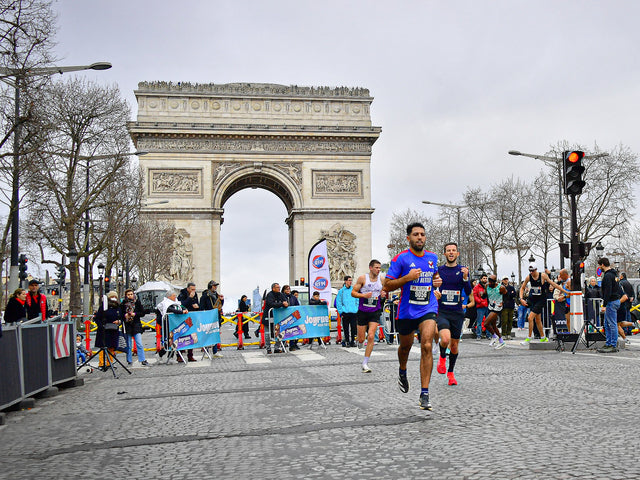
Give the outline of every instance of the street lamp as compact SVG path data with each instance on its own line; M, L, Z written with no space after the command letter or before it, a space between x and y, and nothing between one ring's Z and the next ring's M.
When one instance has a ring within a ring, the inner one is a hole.
M105 270L105 265L102 263L100 263L97 268L98 268L99 274L99 293L100 301L102 301L103 291L103 281Z
M529 259L528 257L528 259L529 263L533 263L535 262L535 258L531 252Z
M515 274L512 270L512 273L510 277L511 279L512 284L515 285Z
M108 62L97 62L89 65L79 66L60 66L26 69L15 69L0 67L0 80L6 83L14 88L14 114L13 151L12 186L12 195L9 213L11 217L11 232L10 267L9 290L14 291L18 284L19 234L19 189L20 175L19 154L21 133L20 114L20 84L25 77L48 76L69 72L87 70L106 70L113 66ZM9 78L15 79L11 82Z
M605 249L605 248L601 242L602 241L598 241L595 247L596 252L598 259L601 258Z
M559 203L559 239L560 243L564 243L562 197L563 193L562 164L562 158L549 156L524 153L516 150L510 150L508 153L515 156L523 156L543 161L548 166L556 168L558 173ZM604 157L610 155L607 153L602 153L598 154L582 157L586 159L594 159ZM564 270L565 266L564 258L561 252L560 257L560 268Z

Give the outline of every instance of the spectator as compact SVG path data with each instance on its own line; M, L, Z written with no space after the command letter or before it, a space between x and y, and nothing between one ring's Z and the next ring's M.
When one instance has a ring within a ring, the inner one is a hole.
M624 302L624 318L626 322L632 323L631 308L635 299L635 295L633 287L627 278L627 274L622 271L619 275L620 279L619 283L627 297L627 301Z
M175 291L167 291L162 301L157 305L156 310L157 314L156 319L156 323L160 322L161 328L163 332L163 341L164 345L169 345L170 341L167 329L163 329L162 324L163 324L162 320L168 313L185 314L189 311L180 304L177 300L177 295ZM157 353L161 358L165 353L165 348L163 346Z
M343 287L338 291L336 299L336 307L342 321L343 335L342 347L356 347L355 341L357 330L357 313L359 300L351 295L353 281L352 276L345 276Z
M300 306L297 296L292 295L291 289L289 285L282 286L282 292L285 296L290 306ZM289 340L289 346L290 350L300 350L297 344L299 340L295 339L293 340Z
M89 355L89 351L87 350L83 344L84 337L80 334L76 334L76 355L77 365L80 365L85 362L88 355Z
M247 303L248 298L246 295L242 295L241 299L239 301L238 307L238 311L243 314L249 312L249 306ZM243 317L243 323L242 328L244 335L245 340L250 338L249 331L249 326L248 322L244 322L244 314ZM234 334L237 338L237 332L234 332Z
M587 317L591 322L596 322L597 315L597 303L596 299L601 299L602 297L601 289L597 284L596 277L590 277L589 284L585 290L585 298Z
M111 290L107 295L106 300L102 302L97 312L94 317L97 329L94 347L108 349L109 354L109 358L104 359L104 351L101 351L99 357L99 367L106 370L111 363L111 357L115 357L115 350L118 345L118 340L119 332L118 327L122 324L123 318L122 310L118 298L117 292ZM105 326L108 324L116 325L116 328Z
M27 293L24 289L18 288L10 295L4 314L4 320L6 324L13 324L19 322L26 321L27 319L26 301Z
M608 258L604 257L598 260L598 264L604 272L602 280L602 303L601 310L605 315L604 325L606 337L606 342L604 346L597 351L601 353L614 353L618 351L617 344L618 333L617 324L617 312L620 307L620 300L623 294L622 290L617 281L615 271L610 265Z
M28 285L28 291L26 299L27 318L30 320L39 316L45 321L47 317L47 303L45 295L40 293L39 290L40 283L36 280L31 280Z
M483 319L487 316L488 310L488 303L486 287L488 279L487 275L483 274L480 279L479 283L473 288L473 295L476 308L476 322L475 326L476 334L476 339L481 339L482 337ZM487 338L491 338L489 332L486 332Z
M273 321L269 320L273 318L273 309L278 308L288 307L289 305L287 298L280 290L280 285L274 282L271 286L271 291L266 294L264 308L263 312L262 323L265 328L265 339L266 353L271 355L271 336L275 337L273 325ZM274 349L274 353L282 353L282 349L278 347Z
M479 281L475 280L471 280L471 286L472 292L469 297L468 303L465 310L465 316L468 320L467 324L469 329L473 332L475 332L475 328L477 312L476 310L475 301L473 297L473 290Z
M143 331L141 319L144 315L144 308L132 289L127 289L124 293L124 298L121 305L124 320L125 330L127 337L127 362L130 367L133 364L132 359L133 341L135 341L138 359L143 366L148 366L148 362L146 359L141 335Z
M201 299L201 310L207 311L215 309L218 310L218 323L220 324L222 313L222 306L224 302L224 296L217 292L217 286L220 284L213 280L208 283L208 288L202 292ZM212 347L213 357L218 358L223 357L222 353L218 353L218 345L213 345ZM237 331L233 333L237 338Z
M528 306L524 305L528 303L529 287L526 287L524 292L523 292L521 298L518 294L518 316L517 327L519 331L524 331L525 324L530 312Z
M309 300L309 305L327 305L327 302L325 300L321 299L318 291L314 291L311 298ZM319 345L323 345L322 344L320 337L316 337L312 338L309 338L309 347L312 348L314 340L317 340Z
M189 311L199 311L200 307L198 297L196 291L196 287L195 283L189 282L186 288L182 289L178 297L178 301ZM193 349L188 349L187 354L188 362L194 362L198 361L193 357ZM183 361L181 356L178 355L177 360L180 364Z
M507 289L507 293L503 295L503 308L501 312L501 327L502 337L506 340L512 340L512 334L511 336L515 305L515 300L517 296L517 293L513 285L509 283L508 277L504 277L502 280L502 285Z

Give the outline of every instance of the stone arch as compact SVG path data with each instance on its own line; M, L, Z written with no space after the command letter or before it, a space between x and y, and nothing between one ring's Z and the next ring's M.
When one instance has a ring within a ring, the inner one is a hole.
M140 82L135 93L138 104L137 120L129 123L129 131L137 149L149 152L140 158L140 166L145 176L145 204L141 213L171 221L182 234L183 242L181 249L176 246L176 271L176 275L192 277L171 279L177 284L193 281L200 286L212 279L220 280L220 231L225 204L232 195L246 188L261 188L273 193L284 203L288 214L285 221L289 232L289 283L307 275L307 257L309 249L323 236L335 237L337 257L344 269L356 269L368 264L371 253L371 216L370 165L372 148L382 129L371 125L370 106L373 100L366 88L290 86L258 83L206 84L159 82ZM191 264L183 261L190 251L193 260Z
M303 201L299 186L289 177L276 167L268 165L245 165L225 174L219 178L215 178L215 184L213 194L213 209L222 209L227 200L236 193L247 188L262 188L276 195L284 204L289 215L294 208L302 208Z

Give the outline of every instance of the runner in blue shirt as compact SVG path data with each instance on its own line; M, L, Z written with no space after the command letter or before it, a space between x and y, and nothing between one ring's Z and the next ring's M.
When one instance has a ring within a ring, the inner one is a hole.
M459 265L457 260L459 256L458 245L454 242L448 242L444 248L446 263L438 268L439 275L442 280L442 287L435 291L439 304L437 323L440 341L439 346L440 354L436 372L443 375L447 371L448 385L458 385L453 372L458 356L458 347L461 336L464 319L463 303L465 294L468 298L471 293L471 286L469 280L469 271L467 267ZM448 372L446 366L446 349L450 348Z
M431 348L436 329L436 319L438 308L436 296L431 294L432 287L437 288L443 283L438 276L437 255L424 250L426 237L424 225L416 222L407 226L407 239L409 243L409 249L405 250L392 259L389 269L384 281L384 290L388 292L401 288L401 292L396 325L400 340L398 349L399 369L398 386L403 393L408 393L409 385L406 373L408 356L414 341L414 332L419 329L421 342L421 358L420 363L421 391L419 405L421 409L432 411L428 390L433 364L433 358Z

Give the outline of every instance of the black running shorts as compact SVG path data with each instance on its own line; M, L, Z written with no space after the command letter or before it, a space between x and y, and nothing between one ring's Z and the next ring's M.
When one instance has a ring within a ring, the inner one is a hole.
M374 312L365 312L358 310L357 315L357 326L367 326L371 322L380 323L381 310Z
M536 301L532 303L531 303L529 307L532 312L536 314L541 314L544 309L545 303L545 299L543 298L541 299Z
M410 335L419 329L419 325L426 320L434 320L435 322L437 316L436 313L428 313L423 316L415 319L397 319L396 324L397 330L400 335Z
M450 330L451 338L460 340L462 333L462 329L464 321L464 311L450 311L441 309L439 312L436 320L439 331L447 329Z

